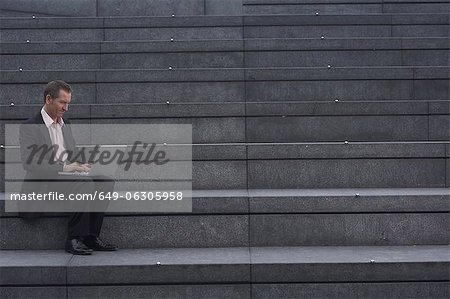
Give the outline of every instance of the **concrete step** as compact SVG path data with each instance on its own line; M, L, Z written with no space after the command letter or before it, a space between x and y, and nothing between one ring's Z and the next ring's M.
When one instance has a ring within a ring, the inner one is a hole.
M25 42L6 42L2 44L2 55L63 54L113 54L136 53L180 53L203 52L238 52L243 51L247 52L268 51L310 51L381 50L429 50L448 49L448 38L400 38L390 37L388 38L329 38L323 39L317 38L309 39L299 38L285 39L281 38L253 39L205 40L185 40L135 41L96 41L74 42L39 42L35 41Z
M152 103L142 104L138 103L128 104L73 104L66 116L75 124L107 124L111 123L126 124L191 124L193 129L193 143L210 143L263 142L267 143L304 142L342 142L346 140L359 142L370 141L384 142L403 141L446 141L450 140L449 129L449 101L344 101L336 101L279 102L246 102L204 103ZM40 111L41 105L14 104L14 105L1 105L0 119L5 123L18 124ZM4 129L0 128L0 143L4 145ZM17 144L17 140L5 142L12 146ZM117 140L121 144L129 142ZM163 140L170 144L171 140Z
M45 4L43 2L39 2L23 0L12 1L12 0L1 1L3 2L0 8L0 17L27 17L31 18L33 15L37 17L44 17L69 16L73 17L96 16L96 2L89 0L72 1L68 6L68 1L54 0L46 1Z
M216 39L269 38L321 38L364 37L448 37L449 14L444 14L366 15L325 15L321 16L307 15L231 16L153 17L115 18L111 17L83 18L3 18L1 24L2 34L1 38L2 42L24 42L28 40L35 42L44 41L113 41L136 40L183 40Z
M257 68L272 67L323 67L328 65L335 66L385 66L430 65L448 65L448 43L439 38L420 38L400 39L392 38L386 39L375 39L252 39L248 39L245 43L245 67Z
M270 0L243 0L243 12L246 14L301 14L367 14L393 13L436 13L449 11L449 5L448 1L442 0L420 1L388 0L389 1L375 0L348 0L344 1L336 0L312 0L308 1L300 0L285 0L281 2Z
M242 39L242 17L224 16L177 16L175 17L110 17L72 18L68 19L62 18L2 18L2 41L59 41L91 41L132 40L168 40L172 37L176 40L187 39Z
M393 0L388 1L374 0L357 1L353 0L342 1L316 0L311 1L287 0L280 3L268 0L257 0L229 1L225 4L220 1L208 0L204 1L198 0L185 0L181 6L176 0L129 0L128 5L124 6L117 0L103 0L93 1L87 0L74 2L67 0L48 0L45 5L24 0L15 1L4 1L0 10L0 16L5 17L58 16L82 17L87 16L149 16L192 15L209 15L262 14L314 14L318 12L322 14L358 14L407 13L438 13L448 11L448 2L444 0L415 1Z
M435 101L431 100L425 101L416 100L408 101L397 100L383 101L354 101L336 100L285 102L237 102L231 101L219 103L211 102L203 102L183 103L170 101L168 103L162 99L154 99L155 102L140 103L132 102L125 104L118 103L102 104L81 104L75 103L70 105L70 109L65 113L66 117L72 120L89 122L104 119L125 118L129 119L144 118L187 118L210 117L260 117L264 116L271 117L303 116L307 117L320 116L359 116L418 115L430 116L450 114L449 101L441 100ZM24 120L37 113L43 105L39 104L24 104L13 102L14 106L9 103L1 105L0 119L10 122L14 120Z
M126 104L73 104L66 116L75 124L106 124L111 123L128 124L191 124L193 129L193 143L275 142L279 143L290 142L369 141L387 142L398 141L445 141L450 139L449 130L449 101L422 101L354 102L350 101L328 102L310 102L294 103L289 102L267 103L237 103L233 102L217 103ZM20 123L38 112L42 104L36 105L3 105L0 119L9 124ZM0 129L0 144L17 145L17 140L11 140L5 143L3 129ZM115 140L120 144L134 143L124 136L128 140ZM80 139L78 143L85 144L92 141ZM160 140L171 144L171 140Z
M254 142L281 143L288 142L322 142L347 140L358 141L372 141L389 142L394 141L443 140L448 140L449 133L445 131L449 126L449 116L403 116L345 116L341 117L337 116L306 117L302 116L282 117L255 117L247 118L247 142Z
M449 20L449 14L432 15L432 14L415 14L393 15L364 15L316 16L312 15L248 16L244 19L244 38L315 38L322 37L326 38L349 37L447 37L449 32L448 26Z
M449 189L336 189L306 190L238 190L195 191L193 197L193 213L113 213L106 216L102 233L105 238L115 242L122 248L171 247L210 247L257 246L388 245L413 245L448 244L449 237L444 228L449 224ZM1 231L1 249L56 249L63 248L67 220L64 213L49 215L36 220L23 220L14 213L3 212L0 220L2 227L15 228Z
M207 0L185 0L181 3L174 0L128 0L126 5L116 0L80 0L76 1L66 0L49 0L44 3L24 0L8 1L4 0L0 10L0 16L5 17L31 17L32 15L39 16L58 16L63 17L68 16L73 17L94 16L171 16L172 14L179 15L223 15L242 14L242 1L227 1L225 6L221 1Z
M247 69L246 74L247 81L246 88L246 99L250 102L283 101L331 99L363 100L369 97L373 100L402 99L426 99L431 97L435 100L448 100L448 78L448 72L446 68L397 68L393 67L389 68L378 67L366 68L342 68L330 66L330 68L320 68L276 69ZM412 81L417 84L411 85Z
M339 188L441 188L449 186L449 142L433 143L361 143L351 141L347 144L343 142L318 144L311 143L297 144L239 144L194 146L193 155L195 161L192 164L192 188L199 190L206 189L272 189ZM118 171L117 191L145 190L151 180L157 178L165 181L174 173L167 169L162 173L137 165L133 172L125 175L123 171ZM6 171L8 182L16 178L22 178L24 174L20 162L6 164L0 163L0 180L3 191ZM186 162L180 164L180 175L190 179L190 171L185 170ZM132 177L132 183L126 181ZM173 167L177 165L175 160Z
M32 70L0 71L1 83L0 98L1 104L40 104L42 86L55 78L59 78L72 84L76 92L78 104L93 103L132 103L155 102L164 103L168 100L173 103L183 102L266 102L326 101L345 100L361 101L392 100L448 100L449 76L449 67L335 67L308 68L268 68L224 69L180 69L112 70L42 71Z
M248 298L286 298L303 294L309 298L372 298L373 292L393 298L444 298L448 297L448 285L449 247L444 245L428 246L398 246L292 247L208 248L146 249L124 250L108 253L96 253L88 257L72 256L61 251L0 251L2 266L2 296L23 297L32 292L35 298L45 291L60 298L103 297L129 298L129 294L149 298L173 298L178 297L201 298L227 298L231 297Z
M337 245L341 246L360 245L411 245L448 244L449 238L443 227L448 227L449 212L431 212L405 213L357 213L315 214L305 215L301 214L249 215L205 215L137 216L127 215L115 216L111 215L105 218L102 236L124 248L171 247L213 247L246 246L250 244L254 246L322 246ZM2 217L0 222L3 227L15 228L1 233L1 249L63 249L67 231L67 217L45 217L35 221L29 221L18 218L8 218Z
M17 70L21 68L29 70L76 69L136 69L159 68L164 69L170 66L174 68L229 68L294 67L347 66L443 66L448 65L449 40L445 38L413 38L409 39L382 38L378 39L268 39L181 41L125 42L45 43L2 43L2 70Z
M444 159L449 157L449 142L392 142L388 143L372 142L355 142L351 141L347 143L343 142L313 143L232 143L202 144L182 145L169 143L165 145L158 143L155 150L163 149L172 156L172 161L189 161L192 153L192 161L219 161L242 160L272 160L295 159L373 159L386 158L384 159L440 158ZM3 147L0 153L0 162L17 163L21 162L19 146L10 144ZM120 141L124 141L120 145L127 156L134 146L133 144L128 144L124 138L116 138ZM87 138L80 143L84 145L78 147L81 148L85 145L95 144ZM7 160L4 158L7 151ZM132 161L136 160L135 156ZM76 133L74 137L78 137Z
M395 14L359 14L337 15L319 15L321 16L299 14L295 15L274 15L229 16L225 15L219 16L182 16L152 17L146 16L124 17L84 17L62 18L58 17L20 18L2 18L1 29L52 29L56 28L63 29L78 29L87 28L92 29L125 28L173 28L196 27L231 27L254 26L294 26L307 25L311 26L370 25L390 25L394 26L425 25L444 25L448 24L449 20L448 12L441 12L437 13ZM67 41L66 38L60 41Z

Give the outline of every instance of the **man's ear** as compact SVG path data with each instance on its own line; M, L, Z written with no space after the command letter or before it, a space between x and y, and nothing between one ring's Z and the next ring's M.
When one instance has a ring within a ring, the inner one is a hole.
M50 104L52 100L50 95L46 95L45 102L46 104Z

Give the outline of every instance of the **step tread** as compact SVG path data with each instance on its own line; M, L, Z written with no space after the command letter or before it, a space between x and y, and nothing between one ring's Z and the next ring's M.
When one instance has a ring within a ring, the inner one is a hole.
M411 246L319 246L277 247L235 247L213 248L157 248L135 249L123 249L113 252L96 252L87 258L85 257L73 256L61 250L0 250L0 261L1 267L70 267L115 266L125 265L130 266L156 266L157 261L164 265L247 264L304 264L327 263L368 263L372 258L376 263L445 262L450 262L450 245L415 245Z
M444 245L425 245L421 246L325 246L291 247L250 247L251 264L295 264L299 263L303 264L326 263L367 263L373 260L377 263L390 263L431 262L450 262L450 257L449 252L450 246Z
M305 281L331 281L336 279L336 273L345 273L345 279L351 281L361 280L361 276L369 281L385 281L394 280L404 276L406 281L444 279L445 270L450 260L448 245L430 245L428 246L349 246L273 247L191 248L140 249L122 250L115 252L95 252L90 256L73 256L62 251L46 250L16 250L0 251L0 263L3 274L0 281L1 285L46 284L56 285L73 284L87 285L91 284L144 283L209 283L283 281L286 274L286 281L305 280L304 269L308 268L308 277ZM324 268L333 268L334 272L328 275L323 273ZM59 275L47 280L50 275ZM412 274L405 275L409 269Z

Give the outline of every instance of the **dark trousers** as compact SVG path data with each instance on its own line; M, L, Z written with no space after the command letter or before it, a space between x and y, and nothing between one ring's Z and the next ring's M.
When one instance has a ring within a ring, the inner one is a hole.
M103 201L99 201L97 196L97 200L92 202L83 202L78 206L83 208L88 212L79 211L71 213L68 222L68 233L67 238L72 239L78 237L99 236L103 222L104 212L107 208L108 204L107 200ZM114 182L110 177L104 176L99 176L87 177L79 176L81 177L71 178L71 180L64 183L64 190L60 190L64 193L81 194L94 194L97 190L97 194L101 192L113 192ZM89 212L91 209L92 211L95 205L95 212Z

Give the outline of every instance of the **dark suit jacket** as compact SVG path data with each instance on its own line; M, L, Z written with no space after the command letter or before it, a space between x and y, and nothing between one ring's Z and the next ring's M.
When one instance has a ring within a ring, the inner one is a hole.
M52 152L48 151L43 157L42 161L38 161L41 157L41 153L33 156L33 159L30 159L33 144L39 147L43 146L49 149L52 145L49 133L44 121L40 112L37 115L27 120L21 125L19 139L22 164L26 172L21 192L25 194L34 192L37 193L47 193L52 180L58 178L58 172L63 171L63 165L54 163L52 157ZM72 151L76 155L76 144L71 131L69 121L64 119L65 124L62 129L66 150ZM41 216L42 212L27 212L25 213L19 213L19 216L26 218L33 218ZM30 206L27 206L27 211L30 210ZM75 161L69 159L70 163ZM26 204L30 204L28 201Z

